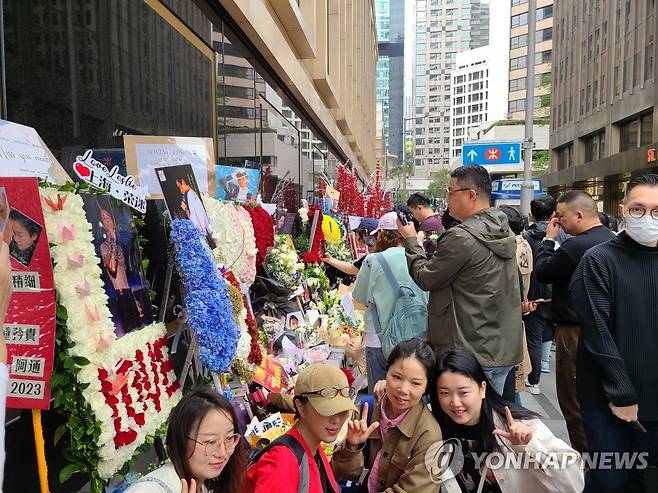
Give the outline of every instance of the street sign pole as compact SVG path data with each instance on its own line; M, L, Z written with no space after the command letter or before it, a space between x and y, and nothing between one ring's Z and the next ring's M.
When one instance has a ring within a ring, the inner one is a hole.
M521 190L520 205L520 211L523 217L527 217L530 212L530 203L534 195L534 191L532 179L532 153L534 145L533 138L534 110L534 82L536 23L536 0L528 0L528 24L527 47L527 65L525 117L524 165L523 182Z

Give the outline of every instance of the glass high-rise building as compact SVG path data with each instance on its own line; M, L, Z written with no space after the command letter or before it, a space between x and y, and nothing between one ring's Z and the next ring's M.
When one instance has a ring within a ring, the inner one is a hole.
M487 45L489 40L489 0L465 0L449 3L443 0L416 0L416 36L414 70L414 165L414 173L417 178L430 178L432 173L450 164L450 140L451 74L455 70L457 53Z
M385 148L388 153L398 156L398 163L402 163L403 153L403 106L404 96L403 92L404 78L404 0L375 0L379 57L377 65L377 100L382 103L383 113L383 125Z

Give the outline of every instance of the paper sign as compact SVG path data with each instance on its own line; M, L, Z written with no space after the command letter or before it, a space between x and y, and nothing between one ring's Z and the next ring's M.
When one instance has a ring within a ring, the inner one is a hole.
M9 383L7 408L49 409L50 393L49 382L53 369L55 337L55 295L53 273L40 197L36 178L0 178L0 195L5 197L9 209L4 235L9 247L12 271L12 295L4 322L3 333L8 350Z
M256 370L254 373L253 381L261 385L271 392L279 392L287 386L288 378L283 366L270 356L264 356L260 366Z
M73 169L77 176L84 181L91 184L100 189L108 191L110 195L142 213L146 213L146 193L143 187L137 186L133 176L124 176L120 174L118 166L115 166L110 170L102 163L93 158L92 154L92 150L87 150L82 156L78 155L73 165Z
M56 183L64 183L67 176L63 169L43 142L34 128L0 119L0 168L2 176L25 177L38 177Z

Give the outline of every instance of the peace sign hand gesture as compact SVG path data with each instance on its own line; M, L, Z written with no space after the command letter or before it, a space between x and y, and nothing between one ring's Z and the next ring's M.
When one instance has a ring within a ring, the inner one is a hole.
M368 438L379 426L379 422L373 422L369 427L367 423L368 409L368 403L365 403L360 418L348 421L348 428L346 440L351 445L355 447L364 443Z
M499 436L505 438L510 441L512 445L517 446L521 445L522 446L527 445L531 440L533 433L532 429L526 425L513 419L510 409L506 405L505 409L505 413L508 426L508 431L497 429L493 431L494 436Z
M186 480L182 478L181 483L181 493L196 493L197 489L196 479L191 479L189 488Z

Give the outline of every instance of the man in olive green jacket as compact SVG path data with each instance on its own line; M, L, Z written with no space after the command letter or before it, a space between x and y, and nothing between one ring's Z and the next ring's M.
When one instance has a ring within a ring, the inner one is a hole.
M431 343L438 354L453 346L464 346L475 354L495 390L502 395L505 380L511 368L522 360L521 301L514 234L510 231L506 216L502 211L490 207L491 181L488 172L482 166L462 166L451 173L447 198L450 214L463 222L448 230L439 238L437 250L429 259L417 241L413 224L397 224L404 239L410 276L420 288L430 292L428 308L429 315L428 334Z

